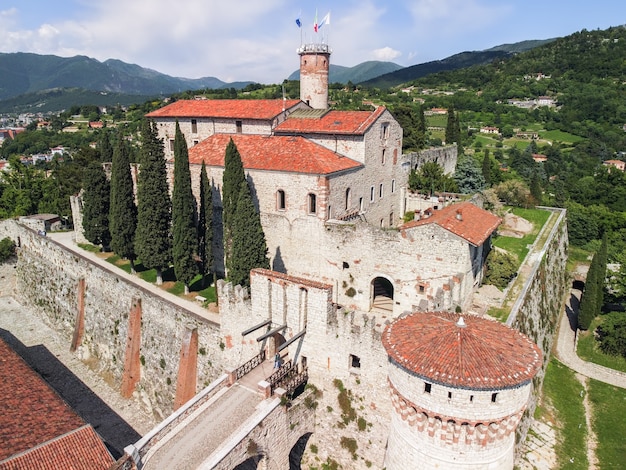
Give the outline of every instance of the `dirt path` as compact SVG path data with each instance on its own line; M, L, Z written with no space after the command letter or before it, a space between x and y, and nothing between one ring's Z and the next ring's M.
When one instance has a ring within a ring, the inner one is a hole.
M587 458L590 470L599 468L599 463L595 451L597 447L597 437L594 432L591 421L591 417L593 412L588 396L588 378L577 373L576 377L580 382L584 389L580 391L583 398L583 403L585 410L585 415L587 430Z

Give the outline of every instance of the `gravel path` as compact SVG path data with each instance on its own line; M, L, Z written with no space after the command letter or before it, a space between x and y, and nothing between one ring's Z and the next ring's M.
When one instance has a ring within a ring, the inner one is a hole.
M571 294L565 305L565 314L561 317L556 344L555 355L563 364L582 375L609 384L626 389L626 374L600 365L585 361L579 358L576 352L576 336L577 314L580 302L581 295L581 291L577 289L572 289Z

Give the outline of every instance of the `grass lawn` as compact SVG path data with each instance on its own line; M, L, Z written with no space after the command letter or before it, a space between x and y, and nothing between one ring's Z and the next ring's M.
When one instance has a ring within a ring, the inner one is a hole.
M443 115L439 115L425 116L425 119L427 127L440 127L445 128L447 125L448 119L447 114Z
M578 264L583 264L590 265L592 253L581 248L570 245L568 249L568 257L566 267L567 272L573 272Z
M503 249L516 256L520 265L528 254L529 246L533 244L540 230L550 217L551 213L545 210L534 209L512 208L511 212L514 214L527 220L533 224L533 229L530 233L525 235L521 238L505 236L499 236L493 239L493 245L499 248Z
M205 303L214 303L217 299L215 285L203 286L201 275L197 275L192 281L190 285L190 295L184 296L184 284L180 282L176 281L174 271L171 267L162 273L163 283L163 288L172 294L192 300L198 295L207 299ZM156 283L156 269L146 269L138 259L135 263L135 270L138 276L145 281L153 284ZM105 260L128 273L131 272L130 262L113 253L107 253ZM83 249L95 253L100 253L100 247L89 244L78 244Z
M580 395L582 385L576 378L573 371L562 364L553 357L548 365L544 381L541 404L536 408L535 418L551 423L557 430L557 443L555 449L559 463L558 468L577 469L586 470L588 466L586 451L587 431L585 417L585 410ZM626 434L621 434L622 438Z
M580 333L577 348L577 352L580 357L585 360L591 362L607 367L624 372L626 372L626 358L604 354L599 348L599 344L594 337L594 330L601 324L604 317L602 315L595 318L591 324L589 330Z
M617 469L626 467L626 390L590 379L588 390L593 409L592 425L597 437L596 455L599 461L599 469Z
M554 142L560 142L566 144L572 145L585 139L581 137L573 134L572 134L558 130L551 130L549 131L540 131L539 134L540 137Z

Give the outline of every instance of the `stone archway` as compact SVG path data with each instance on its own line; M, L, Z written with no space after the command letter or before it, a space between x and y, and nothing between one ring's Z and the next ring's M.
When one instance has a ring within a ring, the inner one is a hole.
M394 287L391 281L384 277L375 277L371 283L371 308L384 311L391 312L393 311Z
M289 470L301 470L301 463L302 457L306 448L307 443L312 434L313 433L306 433L299 438L290 451L289 456Z

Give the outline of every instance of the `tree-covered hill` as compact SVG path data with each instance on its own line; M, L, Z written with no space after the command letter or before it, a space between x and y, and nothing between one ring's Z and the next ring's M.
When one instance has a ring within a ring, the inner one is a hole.
M84 56L65 58L52 55L41 55L30 53L0 53L0 100L54 88L82 88L88 90L148 96L159 95L166 95L191 89L235 87L242 88L251 82L228 84L214 77L206 77L198 79L176 78L153 70L111 59L103 62Z
M330 83L340 83L345 84L349 82L356 83L364 82L373 78L403 69L403 67L392 62L376 61L367 61L352 67L347 67L330 63L329 76ZM299 80L300 74L299 70L295 70L288 78L288 80Z

